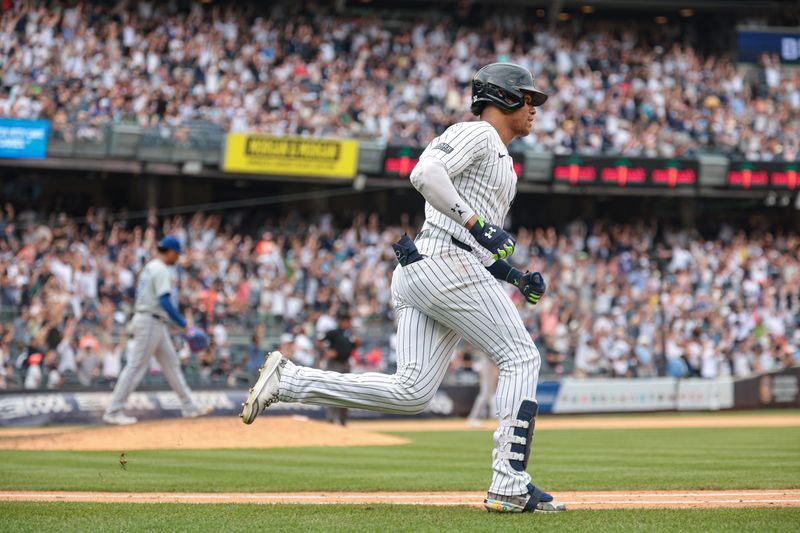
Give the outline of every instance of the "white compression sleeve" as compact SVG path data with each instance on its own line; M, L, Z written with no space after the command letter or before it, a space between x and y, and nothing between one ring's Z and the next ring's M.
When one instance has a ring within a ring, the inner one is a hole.
M419 161L410 175L410 180L413 186L420 192L427 202L437 210L463 226L475 213L464 201L457 192L451 180L443 163L435 158L426 158Z

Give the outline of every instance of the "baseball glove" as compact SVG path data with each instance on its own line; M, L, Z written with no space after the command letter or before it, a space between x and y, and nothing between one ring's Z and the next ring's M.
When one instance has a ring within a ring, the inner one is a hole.
M185 332L184 336L191 351L195 353L205 350L209 345L209 340L208 336L205 332L198 328L190 327Z

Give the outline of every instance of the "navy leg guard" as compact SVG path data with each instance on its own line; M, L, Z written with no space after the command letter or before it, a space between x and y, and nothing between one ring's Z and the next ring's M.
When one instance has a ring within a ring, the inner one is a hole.
M518 421L527 422L527 427L514 427L513 436L523 438L525 443L513 443L510 448L510 452L521 455L524 458L520 460L509 460L510 467L518 471L525 471L527 467L532 447L532 442L535 426L535 419L538 413L538 403L534 400L522 400L516 417Z

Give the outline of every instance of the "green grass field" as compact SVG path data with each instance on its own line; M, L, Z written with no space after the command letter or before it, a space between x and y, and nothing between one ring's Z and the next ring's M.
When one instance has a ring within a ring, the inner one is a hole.
M772 532L795 531L800 518L800 510L785 508L765 509L645 510L573 511L560 514L505 515L491 514L476 508L385 505L244 505L222 504L199 505L193 504L119 504L29 503L0 503L0 530L9 532L78 531L248 531L306 532L311 531L351 531L382 532L387 531L510 532L523 531L572 532L582 531L601 532L639 532L643 531L676 532Z
M127 451L127 469L119 468L119 452L80 452L0 451L0 489L11 490L260 492L279 491L419 491L484 490L489 481L490 431L398 433L411 441L410 445L383 447L176 451ZM796 531L800 520L800 508L574 511L559 515L496 516L475 508L366 505L220 505L49 503L0 503L0 531L57 530L205 530L230 531L257 528L280 531L337 530L341 531L522 530L544 527L549 531ZM537 432L531 468L535 482L547 490L765 489L800 488L800 427L748 428L604 430L558 430Z
M413 441L406 446L243 450L203 450L127 451L127 470L120 469L117 452L0 451L0 489L131 491L368 491L481 490L489 484L490 468L491 432L460 432L396 433ZM550 490L800 488L800 427L781 428L746 428L540 431L536 436L531 471L537 484Z

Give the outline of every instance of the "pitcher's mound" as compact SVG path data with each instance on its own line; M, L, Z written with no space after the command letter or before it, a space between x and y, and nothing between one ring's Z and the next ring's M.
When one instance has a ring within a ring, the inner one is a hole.
M393 445L408 443L403 438L296 417L273 417L267 416L258 419L253 425L245 426L238 418L226 417L211 417L195 419L174 419L142 422L131 426L113 426L74 428L65 427L61 432L0 439L0 449L41 450L73 450L120 451L154 449L195 449L325 447Z

